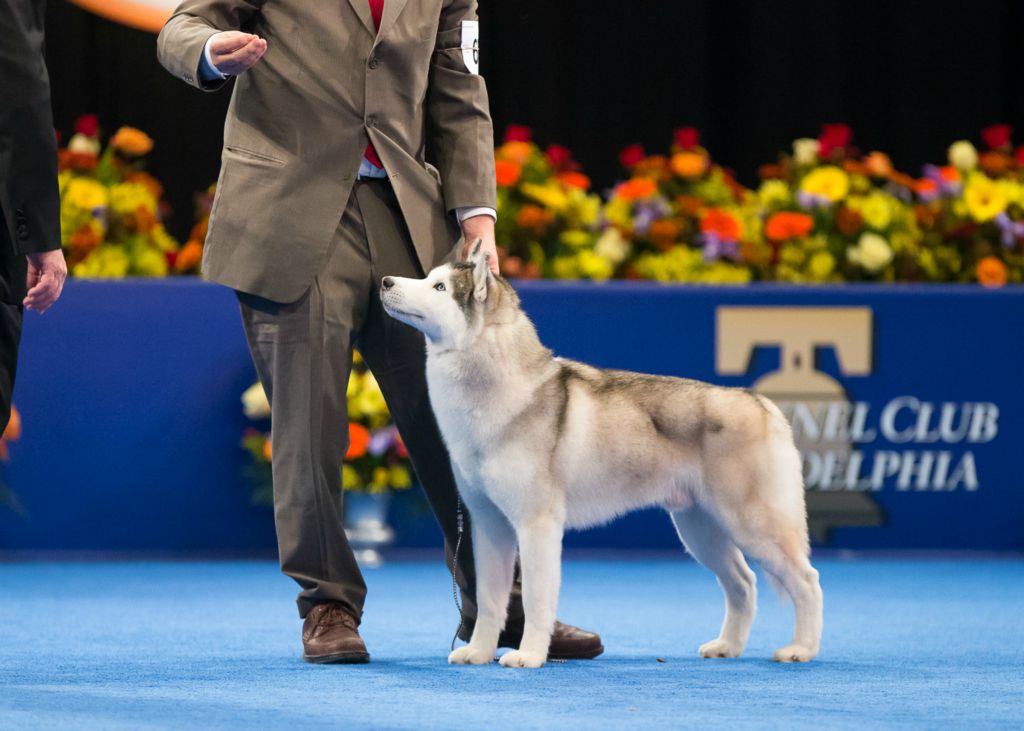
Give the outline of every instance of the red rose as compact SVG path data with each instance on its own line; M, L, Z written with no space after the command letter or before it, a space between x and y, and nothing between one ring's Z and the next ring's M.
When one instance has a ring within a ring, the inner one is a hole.
M93 114L87 114L79 117L75 123L75 132L88 137L97 137L99 132L98 120L97 116Z
M1012 127L1007 124L999 124L987 127L981 131L982 137L988 148L994 150L1011 146Z
M511 124L506 127L504 142L528 142L532 141L532 128L523 125Z
M550 144L546 150L546 157L550 164L557 169L561 169L569 165L572 161L572 155L569 149L563 146L555 144Z
M1017 149L1015 154L1016 160L1019 165L1024 166L1024 145L1020 145Z
M623 149L620 153L619 158L620 162L626 169L634 166L641 162L646 156L643 147L639 144L632 144Z
M843 149L850 145L852 138L852 131L850 127L844 124L824 124L819 140L820 149L819 154L822 158L830 156L835 149Z
M698 146L700 142L700 133L695 127L683 127L675 130L674 135L675 144L681 148L686 149L690 149Z

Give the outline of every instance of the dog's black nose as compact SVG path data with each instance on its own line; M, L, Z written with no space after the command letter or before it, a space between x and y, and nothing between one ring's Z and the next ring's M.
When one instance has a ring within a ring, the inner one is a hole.
M381 287L386 290L392 288L395 283L394 279L391 277L383 277Z

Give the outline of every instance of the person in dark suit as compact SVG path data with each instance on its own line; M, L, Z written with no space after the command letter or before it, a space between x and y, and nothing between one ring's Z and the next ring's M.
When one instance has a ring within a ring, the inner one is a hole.
M0 0L0 136L0 434L6 426L9 419L24 308L44 313L60 296L67 270L61 247L56 145L50 99L49 80L43 53L45 0Z

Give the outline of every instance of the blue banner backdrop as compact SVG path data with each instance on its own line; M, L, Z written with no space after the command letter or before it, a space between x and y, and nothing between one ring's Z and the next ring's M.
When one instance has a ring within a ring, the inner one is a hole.
M1024 487L1020 473L1024 427L1021 376L1024 359L1024 289L989 291L967 286L710 287L530 282L518 285L524 304L545 342L558 354L601 366L696 378L730 386L750 386L777 399L791 418L804 456L814 537L818 544L847 549L917 549L1024 550ZM61 304L43 317L27 314L15 400L23 415L24 432L3 472L26 509L23 517L0 507L0 550L149 551L255 551L275 546L270 509L252 505L242 472L248 458L238 445L246 424L238 397L254 378L232 292L194 279L120 282L69 281ZM663 549L678 545L667 517L647 510L598 529L567 536L569 547ZM419 504L401 500L395 520L401 546L439 546L438 530Z

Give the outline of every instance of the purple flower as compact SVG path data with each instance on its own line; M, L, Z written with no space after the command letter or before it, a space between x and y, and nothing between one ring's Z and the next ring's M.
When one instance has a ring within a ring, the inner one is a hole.
M734 240L724 241L713 233L708 232L700 235L698 239L702 244L702 252L705 263L709 263L723 258L727 258L736 261L740 261L740 254L738 242Z
M936 182L938 186L940 195L951 197L955 197L959 195L962 189L962 184L959 180L955 181L947 181L943 176L939 167L932 164L926 164L923 169L923 176Z
M797 200L799 205L804 209L808 209L824 207L828 207L832 205L832 201L828 197L812 194L800 189L797 194Z
M398 429L393 425L372 431L370 442L367 449L370 454L376 457L383 455L388 451L397 443L398 437Z
M1001 242L1005 248L1012 248L1018 239L1024 238L1024 222L1014 222L1004 211L995 218L995 222L1001 233Z

